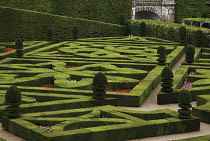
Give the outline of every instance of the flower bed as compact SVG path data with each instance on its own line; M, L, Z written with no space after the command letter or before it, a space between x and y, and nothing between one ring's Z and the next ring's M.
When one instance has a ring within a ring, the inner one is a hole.
M40 87L50 88L54 88L54 84L45 84L41 86Z

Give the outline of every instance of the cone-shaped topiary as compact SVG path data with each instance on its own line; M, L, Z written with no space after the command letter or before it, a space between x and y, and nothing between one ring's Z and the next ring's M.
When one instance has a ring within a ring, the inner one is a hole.
M72 36L74 40L77 40L78 39L79 29L77 26L74 26L72 30Z
M15 48L18 49L23 49L23 43L21 39L19 37L15 42Z
M5 109L5 116L7 116L9 118L16 118L20 117L20 108L21 98L22 98L20 90L15 86L13 85L9 87L5 95L5 104L8 105Z
M204 35L203 31L199 30L198 29L195 33L195 46L200 47L204 46L203 45L203 41Z
M166 55L167 51L165 47L163 46L159 46L159 48L157 50L157 54L160 54L158 56L160 57L156 60L158 61L158 65L164 65L162 66L166 65L165 61L166 63Z
M16 53L16 57L20 57L19 58L23 57L24 53L23 50L23 43L21 39L17 39L15 43Z
M99 100L103 100L106 98L105 94L106 96L106 91L105 91L107 83L107 79L105 75L101 72L99 72L94 76L93 81L93 98Z
M187 47L186 45L185 56L185 61L189 63L192 63L194 61L195 47L192 45L188 45Z
M140 27L140 36L146 36L146 26L145 22L141 22Z
M53 35L54 33L52 29L50 28L48 28L47 31L47 41L53 41Z
M186 35L187 31L186 33L186 27L185 26L181 26L179 29L179 42L183 45L187 44L186 43Z
M193 106L190 104L192 100L190 91L186 89L182 89L182 91L181 89L178 96L178 100L179 104L178 106L183 109L179 109L178 111L179 113L178 117L183 119L187 119L191 118L191 115L192 111L188 108L190 108Z
M161 79L162 77L161 82L162 82L161 85L162 86L161 91L164 92L169 93L173 91L172 86L173 88L173 82L172 84L173 80L173 76L174 78L173 73L170 67L169 68L168 66L164 68L161 74Z

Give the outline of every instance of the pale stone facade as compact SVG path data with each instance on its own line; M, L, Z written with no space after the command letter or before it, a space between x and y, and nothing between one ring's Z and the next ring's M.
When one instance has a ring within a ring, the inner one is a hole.
M133 0L132 14L132 18L133 20L142 19L150 19L159 21L170 22L170 23L174 22L174 18L175 4L175 0L173 0L151 1Z

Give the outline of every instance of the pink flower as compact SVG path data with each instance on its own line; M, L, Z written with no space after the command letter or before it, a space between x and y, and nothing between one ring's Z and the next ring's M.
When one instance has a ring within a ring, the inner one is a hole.
M51 126L38 126L48 131L51 131Z

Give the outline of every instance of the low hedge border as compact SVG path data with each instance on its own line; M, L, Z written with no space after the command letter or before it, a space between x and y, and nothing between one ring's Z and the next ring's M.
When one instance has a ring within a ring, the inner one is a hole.
M21 118L13 119L9 119L3 116L2 123L3 127L9 130L13 134L27 140L33 141L44 140L54 141L59 139L64 140L93 140L91 141L101 140L101 139L105 141L109 140L113 140L118 141L138 138L142 138L156 136L197 131L200 129L200 123L199 118L193 117L190 119L180 119L177 117L178 113L174 111L166 109L159 110L148 112L135 111L127 110L111 106L100 106L102 107L97 107L81 109L76 109L65 111L37 113L23 114ZM90 111L89 116L67 117L53 117L57 114L69 113L73 113L77 112L86 114L88 113L84 111ZM39 127L47 124L51 124L52 128L51 132L48 131ZM82 126L84 125L89 127L77 130L70 130L73 128ZM50 117L42 117L42 115L50 115ZM144 119L140 118L144 115ZM160 114L162 118L160 120ZM94 118L88 118L90 117L96 117ZM106 118L102 117L105 116Z
M200 118L202 122L209 123L210 123L210 97L209 93L205 95L198 95L196 99L197 103L197 107L193 107L192 110L192 114L195 116Z

